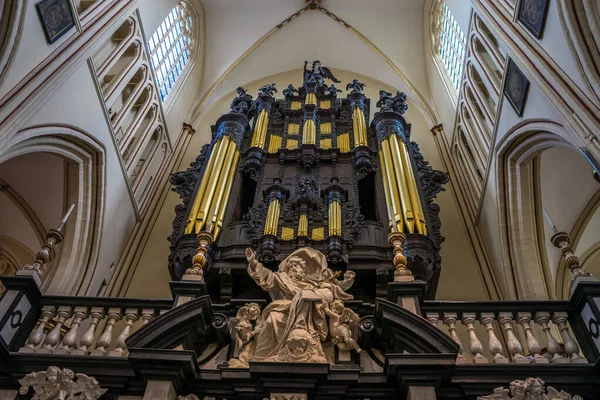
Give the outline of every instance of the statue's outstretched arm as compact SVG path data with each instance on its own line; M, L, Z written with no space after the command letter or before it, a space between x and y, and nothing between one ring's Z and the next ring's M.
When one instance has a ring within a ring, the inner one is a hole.
M246 257L248 261L248 272L251 278L262 288L266 290L270 290L274 287L275 281L273 272L263 266L256 258L256 253L252 249L248 248L246 250Z

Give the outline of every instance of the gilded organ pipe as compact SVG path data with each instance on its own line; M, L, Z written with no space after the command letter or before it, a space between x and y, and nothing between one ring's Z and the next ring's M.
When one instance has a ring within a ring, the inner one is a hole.
M211 209L213 210L209 218L210 224L207 230L213 234L213 238L216 239L222 226L222 215L226 206L229 195L231 183L229 178L233 178L239 156L239 152L234 141L230 141L229 148L224 163L222 171L219 174L219 185L217 189L215 198L212 203Z
M223 142L225 137L220 137L213 147L208 163L203 175L201 183L199 187L189 216L186 225L184 233L187 234L200 232L195 229L197 222L202 220L204 216L199 216L201 205L206 193L206 189L210 182L213 174L213 170L216 170L215 165L221 152Z
M251 143L251 147L256 147L263 148L265 144L269 119L269 115L267 109L263 108L259 113L256 124Z
M405 223L409 233L414 233L415 223L413 203L411 197L408 181L408 177L405 170L405 163L402 161L400 147L398 143L398 139L396 135L390 135L383 141L389 143L391 154L391 163L393 167L395 177L399 192L399 197L401 204L402 211Z
M411 161L405 143L402 141L400 153L402 159L402 163L404 167L405 177L408 184L408 188L416 225L418 233L425 235L427 235L427 231L425 218L420 198L415 175L412 169Z
M194 232L200 232L206 224L206 218L212 203L213 198L215 194L217 185L219 180L221 170L222 172L224 160L228 151L228 147L231 140L228 136L224 136L219 147L219 150L215 162L212 173L204 178L209 180L197 213L196 220L194 227Z
M366 121L362 109L358 107L355 107L353 113L352 119L355 138L356 142L356 146L367 146L368 142L367 141L367 132Z
M390 192L390 197L392 209L394 213L394 218L391 222L391 226L396 226L398 230L403 231L404 227L402 213L402 207L397 182L395 178L393 158L391 154L390 145L388 140L384 140L380 144L383 157L383 162L385 165L386 175L384 184L388 185Z
M313 119L306 119L306 120L303 127L302 138L302 144L315 144L316 142L316 127L315 123Z
M298 236L308 236L308 218L306 213L301 213L299 218L298 229Z

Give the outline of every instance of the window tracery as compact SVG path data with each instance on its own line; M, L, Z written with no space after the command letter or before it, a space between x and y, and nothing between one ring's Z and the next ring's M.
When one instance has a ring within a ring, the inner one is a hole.
M193 16L188 6L184 1L175 6L151 37L148 42L148 49L150 56L153 69L155 73L160 95L161 102L165 102L172 89L188 63L190 59L193 46Z

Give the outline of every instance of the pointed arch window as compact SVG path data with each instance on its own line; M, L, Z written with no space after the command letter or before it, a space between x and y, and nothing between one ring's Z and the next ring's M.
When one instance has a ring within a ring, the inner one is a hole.
M464 56L466 44L466 37L445 2L441 6L439 14L439 24L437 25L436 40L438 54L448 76L450 82L458 94L460 85L460 81L462 73Z
M156 76L161 102L165 102L178 79L189 61L194 44L193 39L193 26L194 22L191 10L185 2L181 2L174 7L148 41L148 48L150 55L152 66Z

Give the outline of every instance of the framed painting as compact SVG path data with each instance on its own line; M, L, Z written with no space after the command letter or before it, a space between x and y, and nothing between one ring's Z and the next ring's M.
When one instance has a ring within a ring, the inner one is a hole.
M530 84L528 80L511 58L509 62L506 74L504 93L513 108L520 118L523 114L526 100Z
M549 6L549 0L521 0L519 6L517 17L518 21L538 39L541 39Z
M73 13L69 0L43 0L36 4L36 8L41 21L43 30L49 45L55 42L75 25Z

